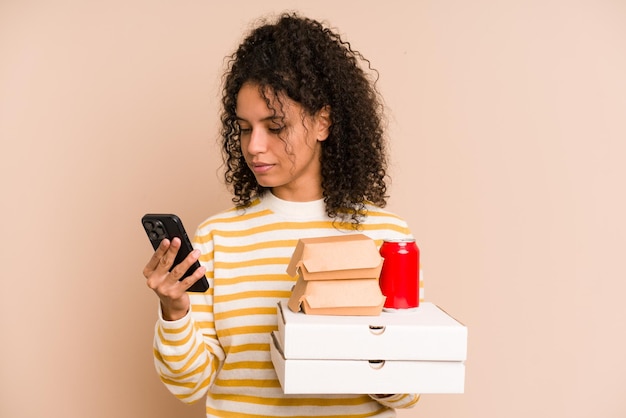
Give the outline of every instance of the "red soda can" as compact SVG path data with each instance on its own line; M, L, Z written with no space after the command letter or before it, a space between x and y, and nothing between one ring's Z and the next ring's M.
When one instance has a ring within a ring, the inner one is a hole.
M404 309L417 308L419 305L419 250L414 239L398 239L396 240L384 240L380 250L380 253L384 260L379 280L381 291L386 298L383 308L398 309Z

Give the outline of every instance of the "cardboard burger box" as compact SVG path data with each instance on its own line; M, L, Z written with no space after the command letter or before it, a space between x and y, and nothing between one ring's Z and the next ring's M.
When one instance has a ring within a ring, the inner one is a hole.
M464 393L465 365L467 349L467 328L434 304L423 301L417 309L405 312L383 312L377 316L356 316L308 315L301 312L296 313L279 303L277 308L278 330L272 333L270 339L271 358L285 394L412 393Z
M292 295L287 306L294 312L302 311L307 314L324 315L377 315L381 313L385 298L380 289L378 281L383 262L374 240L362 234L299 239L286 272L292 277L299 276L292 290Z

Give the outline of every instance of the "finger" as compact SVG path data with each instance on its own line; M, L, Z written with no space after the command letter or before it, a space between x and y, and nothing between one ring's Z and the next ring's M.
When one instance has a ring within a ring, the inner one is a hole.
M182 261L176 266L171 270L170 275L171 279L178 281L184 274L198 259L200 255L200 251L197 249L195 249Z
M144 268L143 273L146 278L148 278L152 272L156 269L160 262L163 256L169 248L171 243L168 239L163 239L157 248Z
M174 237L171 241L169 246L159 260L158 265L155 270L160 268L163 272L169 271L172 266L181 245L180 238Z
M206 268L203 266L201 266L195 270L193 274L189 276L180 282L182 285L186 290L188 289L199 280L203 277L204 277L206 272Z

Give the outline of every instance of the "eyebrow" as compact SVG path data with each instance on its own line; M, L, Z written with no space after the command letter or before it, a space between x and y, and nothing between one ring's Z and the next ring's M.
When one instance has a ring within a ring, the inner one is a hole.
M280 117L275 115L270 115L260 120L260 122L272 121L276 120L280 120L284 119ZM235 120L237 121L250 122L244 118L237 115L235 115Z

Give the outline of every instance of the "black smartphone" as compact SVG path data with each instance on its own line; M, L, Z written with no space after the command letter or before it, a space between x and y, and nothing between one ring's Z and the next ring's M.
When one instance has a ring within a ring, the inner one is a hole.
M187 255L194 250L180 218L173 214L147 214L142 217L142 224L154 249L157 249L162 240L166 238L171 241L174 237L178 237L181 241L181 245L170 271L187 257ZM193 292L205 292L209 287L206 277L202 277L187 290ZM180 280L192 275L195 270L201 265L197 260L183 275Z

